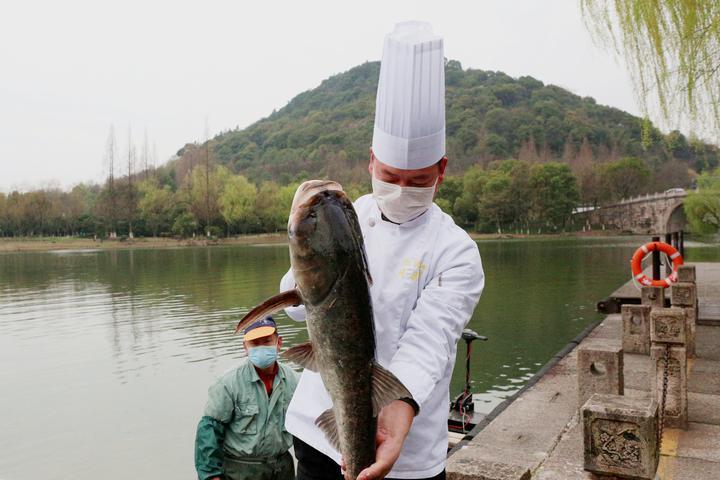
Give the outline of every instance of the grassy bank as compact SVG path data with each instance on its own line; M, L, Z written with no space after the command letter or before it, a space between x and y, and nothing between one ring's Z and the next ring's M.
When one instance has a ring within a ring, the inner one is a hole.
M273 244L286 242L287 236L283 231L278 233L250 235L209 240L201 237L184 239L164 238L139 238L123 240L96 240L84 238L66 237L35 237L13 238L0 238L0 252L25 252L63 250L110 249L153 248L173 248L207 246Z
M150 237L121 240L95 240L86 238L66 237L38 237L0 238L0 252L23 252L63 250L67 250L153 248L172 248L214 246L271 244L286 243L287 235L284 231L279 233L246 235L229 238L207 239L200 237L184 239ZM476 240L489 240L537 238L556 238L562 236L585 237L612 236L621 232L602 231L555 234L534 234L530 235L514 234L482 234L470 232L470 236Z
M594 231L577 232L543 233L524 234L508 233L498 234L496 233L488 234L469 232L467 233L475 240L490 240L513 239L536 239L549 238L572 237L578 237L582 238L587 237L601 237L624 236L634 235L630 233L614 230L592 230Z

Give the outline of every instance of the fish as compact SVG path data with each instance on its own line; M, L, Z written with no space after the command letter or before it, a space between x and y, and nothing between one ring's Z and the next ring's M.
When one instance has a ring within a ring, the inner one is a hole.
M405 398L412 399L412 395L396 376L377 362L375 354L375 337L370 287L372 281L359 222L351 201L336 181L313 180L300 184L294 197L288 222L288 236L291 265L297 288L276 295L251 310L237 325L237 333L253 322L280 309L301 304L305 305L309 341L286 350L280 356L319 374L332 402L332 407L321 414L315 422L331 445L341 453L345 467L345 478L354 479L375 461L377 417L383 407L395 400Z

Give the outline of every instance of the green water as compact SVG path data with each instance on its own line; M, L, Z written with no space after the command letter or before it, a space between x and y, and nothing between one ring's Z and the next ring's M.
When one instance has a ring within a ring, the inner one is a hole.
M289 265L286 245L116 251L73 251L0 255L0 472L1 479L134 478L195 478L192 457L195 426L201 414L209 382L244 356L239 338L232 335L234 324L246 310L276 292L279 279ZM487 411L519 388L555 353L598 316L593 305L629 278L629 257L643 238L607 238L603 239L508 240L479 242L487 280L486 288L469 326L491 340L475 345L471 369L478 410ZM277 316L287 347L307 339L306 328L281 314ZM719 248L689 243L688 260L720 261ZM451 389L454 395L463 388L465 348L461 344Z

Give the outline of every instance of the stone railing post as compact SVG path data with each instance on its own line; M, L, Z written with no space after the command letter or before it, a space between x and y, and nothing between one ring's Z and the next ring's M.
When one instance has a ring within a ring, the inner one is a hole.
M622 347L624 352L650 355L650 319L651 305L634 305L626 304L621 306L621 312L623 324L622 339Z
M660 287L654 287L643 286L641 289L641 305L648 305L652 307L665 307L665 301L664 288Z
M649 480L654 479L659 459L659 449L657 433L658 409L657 403L652 399L644 399L613 395L594 394L582 408L581 417L583 428L584 452L584 469L602 475L620 476L627 478Z
M678 270L678 281L675 285L671 286L671 301L672 305L682 308L685 312L686 316L686 344L689 357L695 357L695 338L698 310L698 303L695 266L687 265L681 265Z
M651 361L652 365L651 394L660 407L660 415L664 420L664 426L686 429L688 412L687 397L687 360L686 337L686 315L684 309L676 307L664 308L654 307L650 313L651 323L650 333L651 339ZM663 392L665 388L667 382L665 403L663 408Z
M578 408L582 407L591 396L596 393L624 395L623 351L621 347L606 345L581 346L578 352Z

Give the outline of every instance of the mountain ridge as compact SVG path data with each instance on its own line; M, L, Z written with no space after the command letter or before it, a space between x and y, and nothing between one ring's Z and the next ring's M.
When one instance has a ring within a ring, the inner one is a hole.
M579 161L597 163L624 157L638 157L653 169L669 161L679 161L698 172L718 166L718 147L687 138L676 130L665 135L649 122L616 108L597 104L592 97L582 97L557 86L548 84L529 76L511 77L502 72L466 69L457 61L449 59L446 63L446 109L447 149L452 173L460 174L474 164L486 165L494 160L518 158L533 162L555 160L571 163ZM224 132L209 140L214 161L257 182L271 180L284 184L318 174L340 176L339 180L353 183L365 181L368 152L371 142L379 62L367 62L325 79L316 87L296 95L284 106L245 128ZM188 144L178 152L180 171L187 171L199 145Z

